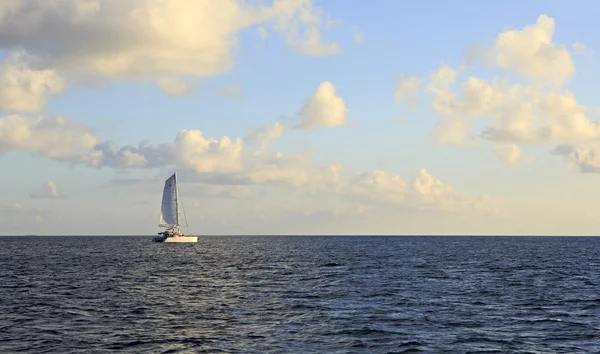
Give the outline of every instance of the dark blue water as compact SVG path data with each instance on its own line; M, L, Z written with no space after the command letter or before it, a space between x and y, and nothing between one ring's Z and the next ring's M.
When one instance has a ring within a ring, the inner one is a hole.
M147 237L0 237L0 352L51 352L55 353L127 351L145 353L175 352L288 353L481 353L600 353L600 238L550 237L200 237L197 244L155 244Z

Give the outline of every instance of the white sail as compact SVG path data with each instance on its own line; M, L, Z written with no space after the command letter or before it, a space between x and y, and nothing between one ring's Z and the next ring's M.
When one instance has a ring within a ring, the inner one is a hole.
M158 242L197 243L197 236L187 236L180 233L179 200L178 185L176 173L175 173L165 181L161 206L159 227L163 227L167 230L157 233L159 234L152 239L153 242ZM181 206L185 217L185 210L182 203ZM187 217L186 219L186 227L187 225Z
M160 227L173 228L173 227L178 228L180 223L179 217L178 202L178 198L177 179L176 174L174 174L165 181L163 192L159 225Z

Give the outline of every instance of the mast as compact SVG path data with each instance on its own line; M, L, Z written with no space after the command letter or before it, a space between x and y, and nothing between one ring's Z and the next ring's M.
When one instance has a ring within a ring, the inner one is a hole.
M178 233L180 229L180 216L178 204L179 202L179 191L178 187L177 174L175 170L174 174L175 192L175 202L177 209L177 223L176 225Z
M181 202L181 208L182 208L186 224L186 227L188 227L187 217L183 203L182 199ZM178 183L176 183L176 199L178 203L180 199L178 184ZM178 225L178 227L180 223L180 219L179 208L177 208L178 212L178 220L177 218ZM176 178L175 178L176 180L178 179ZM176 172L175 173L176 175Z

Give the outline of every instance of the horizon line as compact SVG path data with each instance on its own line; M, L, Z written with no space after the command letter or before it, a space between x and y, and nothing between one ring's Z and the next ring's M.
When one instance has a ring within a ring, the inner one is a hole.
M199 237L596 237L600 236L599 234L576 234L572 235L552 234L214 234L212 235L191 235ZM153 235L143 234L0 234L0 237L153 237Z

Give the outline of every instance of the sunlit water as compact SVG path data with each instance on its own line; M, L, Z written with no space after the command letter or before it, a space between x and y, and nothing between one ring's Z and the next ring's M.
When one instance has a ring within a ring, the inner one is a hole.
M0 237L0 352L51 352L55 353L121 351L148 353L170 352L301 353L454 353L477 352L519 353L600 353L600 238L548 237L200 237L197 244L155 244L147 237Z

